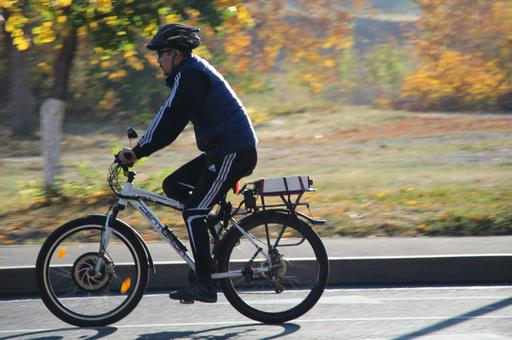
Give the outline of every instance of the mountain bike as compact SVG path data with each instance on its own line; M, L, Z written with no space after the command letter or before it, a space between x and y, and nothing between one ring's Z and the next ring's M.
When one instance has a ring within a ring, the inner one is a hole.
M313 307L322 295L328 278L328 259L324 245L312 226L326 223L298 210L309 205L300 201L304 194L313 190L312 181L306 176L291 176L281 178L261 179L246 184L238 192L242 201L235 207L225 197L217 203L216 208L206 219L211 237L212 277L220 287L229 303L242 314L254 320L266 323L282 323L301 316ZM65 322L79 326L104 326L118 321L130 313L140 301L146 288L150 269L157 275L148 246L137 231L117 217L130 205L141 213L190 267L189 279L194 280L195 263L186 246L174 232L171 226L162 223L146 203L158 204L181 211L184 204L171 198L136 187L134 183L136 172L124 166L116 157L109 169L107 180L117 199L106 215L92 215L72 220L57 228L45 241L38 255L36 266L36 278L42 300L52 313ZM136 132L129 130L129 138L136 138ZM127 179L122 184L121 174ZM194 301L180 301L187 304Z

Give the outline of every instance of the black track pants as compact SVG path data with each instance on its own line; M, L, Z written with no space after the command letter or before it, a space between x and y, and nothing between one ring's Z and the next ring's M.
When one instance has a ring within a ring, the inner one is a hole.
M209 238L206 221L206 217L214 205L221 200L239 179L252 173L257 163L257 153L255 148L232 153L222 156L210 157L203 154L187 163L167 177L163 183L163 190L167 196L185 203L183 215L187 228L196 265L196 272L200 282L206 285L212 285L210 273L211 258L209 251Z

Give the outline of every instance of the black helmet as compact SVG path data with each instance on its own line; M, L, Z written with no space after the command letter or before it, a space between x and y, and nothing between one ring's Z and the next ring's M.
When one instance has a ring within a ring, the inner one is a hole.
M180 24L169 24L160 28L156 34L147 45L147 48L151 50L157 50L165 48L173 48L185 50L191 50L199 46L201 42L201 40L197 33L201 30L197 28Z

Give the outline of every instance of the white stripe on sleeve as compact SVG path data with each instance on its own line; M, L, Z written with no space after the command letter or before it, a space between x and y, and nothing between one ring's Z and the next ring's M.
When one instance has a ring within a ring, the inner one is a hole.
M159 123L162 117L165 112L166 108L170 107L177 91L181 77L181 73L178 73L175 78L173 87L171 93L169 97L163 106L162 106L150 125L139 143L140 147L151 142L153 137L154 132L158 126Z

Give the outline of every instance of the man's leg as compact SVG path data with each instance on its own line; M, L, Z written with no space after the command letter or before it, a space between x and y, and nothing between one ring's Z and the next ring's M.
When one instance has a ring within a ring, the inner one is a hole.
M162 184L163 192L169 197L184 203L188 200L191 191L193 191L196 184L201 176L206 164L206 156L202 154L185 164L165 178Z
M199 285L189 287L169 295L174 299L190 299L208 302L216 302L216 293L210 273L211 260L206 217L212 208L240 178L252 171L256 164L256 150L233 153L218 158L208 159L207 165L184 209L183 215L190 237L190 242L196 265L196 270Z

